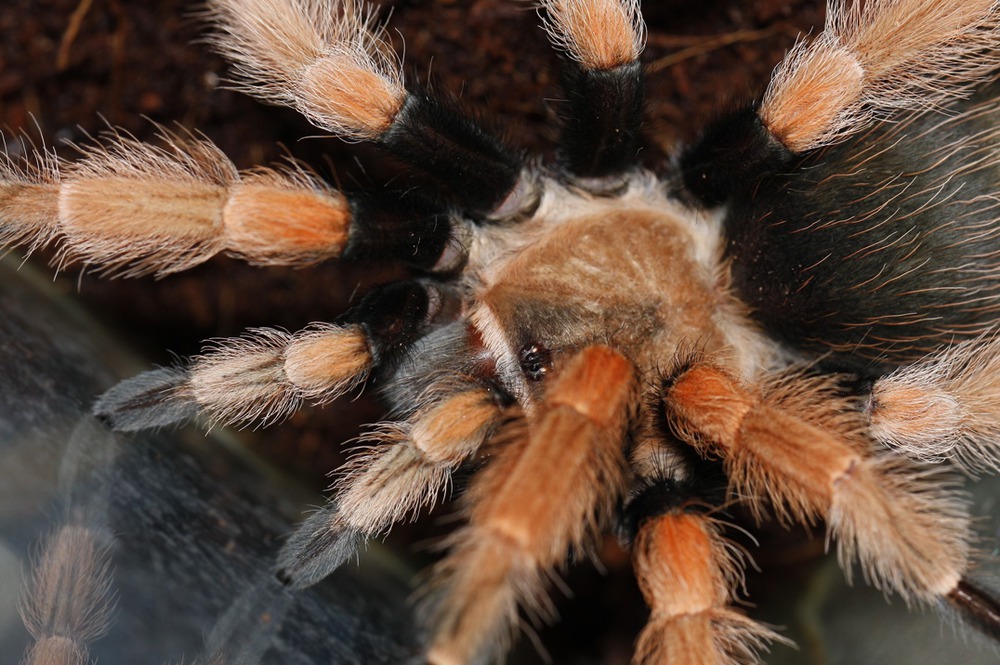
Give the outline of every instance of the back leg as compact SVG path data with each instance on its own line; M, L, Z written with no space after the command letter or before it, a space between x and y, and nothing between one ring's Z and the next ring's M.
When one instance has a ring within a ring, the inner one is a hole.
M81 148L84 158L73 163L41 155L24 169L9 161L0 166L0 245L26 245L29 250L55 242L59 245L58 263L81 260L105 274L131 276L150 274L161 276L191 268L224 251L256 265L308 266L329 259L375 258L392 259L425 268L435 267L452 237L447 214L411 195L402 200L349 197L325 184L319 177L295 163L279 169L258 168L240 173L218 148L206 140L160 130L163 147L142 143L112 131L102 144Z
M410 165L440 185L440 194L476 218L488 217L514 190L521 176L522 159L491 134L426 89L404 85L399 60L384 39L384 29L374 24L374 12L357 0L344 0L331 6L315 0L211 0L207 12L217 28L213 41L221 52L234 63L243 89L254 96L297 109L317 126L350 140L369 140Z
M111 630L115 605L112 554L115 540L107 525L107 511L113 484L113 467L119 442L91 418L84 418L76 426L66 445L58 473L59 491L58 506L61 522L42 542L32 564L19 604L24 624L34 640L29 646L23 662L27 665L85 665L89 663L89 644Z
M992 332L978 338L957 344L916 364L904 367L875 381L868 406L872 434L879 441L910 458L927 462L950 461L970 472L996 472L1000 467L1000 365L1000 337Z
M568 97L560 142L560 157L565 169L578 178L599 178L618 175L636 166L640 125L642 120L644 89L642 67L639 58L644 46L645 28L639 10L639 3L632 0L547 0L541 3L545 21L544 26L554 44L564 50L569 60L566 64L564 88Z
M57 528L40 546L40 553L32 565L32 574L20 605L25 625L35 641L29 648L24 660L25 665L87 665L89 661L88 643L99 638L110 629L114 604L112 592L109 544L103 535L86 525L67 523Z
M843 140L901 109L918 110L938 106L954 97L967 95L996 68L995 52L1000 43L1000 7L995 0L879 0L863 1L835 0L829 3L825 30L810 42L803 41L790 51L774 73L764 97L720 119L680 156L685 188L704 204L712 206L724 203L759 176L785 169L799 155Z

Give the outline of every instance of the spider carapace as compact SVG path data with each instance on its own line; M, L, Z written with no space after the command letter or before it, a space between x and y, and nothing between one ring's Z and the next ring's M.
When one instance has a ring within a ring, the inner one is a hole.
M414 276L375 287L338 320L291 333L267 328L216 343L188 362L143 373L100 396L94 411L116 430L170 425L200 414L215 424L269 424L306 402L323 403L377 381L392 415L363 437L366 446L339 472L334 496L290 537L276 560L276 577L291 589L310 587L354 555L360 544L442 498L456 470L472 473L461 501L465 522L450 538L425 594L428 643L418 658L437 665L458 665L503 658L522 613L535 620L553 618L546 582L570 559L592 553L602 533L615 530L628 545L651 616L636 645L634 663L751 663L779 634L736 607L747 554L729 540L725 508L739 502L752 519L825 526L848 575L857 563L870 583L913 604L947 606L992 635L998 633L998 600L970 580L974 540L967 502L954 472L994 473L1000 465L1000 309L997 96L989 81L999 65L1000 6L992 0L877 0L830 3L825 30L790 51L762 96L724 115L656 172L640 166L637 147L643 107L643 23L635 0L544 0L539 11L551 41L567 55L561 141L555 164L523 156L426 88L408 84L371 11L350 0L209 0L213 44L232 61L241 87L266 101L294 107L320 128L350 140L371 142L411 169L421 184L392 192L340 192L300 165L240 172L208 140L164 131L158 147L113 134L72 163L42 156L29 168L7 165L0 181L0 237L9 244L59 245L61 260L78 259L114 275L166 275L225 251L259 265L308 265L331 258L406 263ZM37 620L37 649L58 637Z

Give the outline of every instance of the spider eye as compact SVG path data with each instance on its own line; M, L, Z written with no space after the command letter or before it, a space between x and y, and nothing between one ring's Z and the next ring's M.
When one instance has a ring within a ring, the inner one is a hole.
M534 381L538 381L542 379L552 366L551 352L548 348L536 342L531 342L523 346L519 353L520 366L529 380Z

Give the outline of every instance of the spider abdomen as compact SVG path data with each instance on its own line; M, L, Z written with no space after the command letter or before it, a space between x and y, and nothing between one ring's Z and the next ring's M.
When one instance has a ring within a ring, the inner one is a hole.
M948 115L932 112L900 123L881 125L844 144L806 154L792 170L762 178L733 202L727 221L728 252L733 258L734 282L740 296L755 310L755 316L772 332L798 349L821 353L833 352L838 363L853 365L872 363L890 368L919 358L957 338L976 336L993 325L1000 302L1000 234L996 227L996 99L988 96Z

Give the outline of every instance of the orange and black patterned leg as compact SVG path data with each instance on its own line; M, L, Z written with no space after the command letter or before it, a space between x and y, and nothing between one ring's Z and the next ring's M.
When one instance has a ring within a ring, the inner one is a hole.
M677 443L646 439L632 455L634 484L621 515L621 536L629 543L638 583L650 609L650 617L636 644L633 665L719 665L758 662L758 654L766 649L769 642L783 639L765 626L756 623L732 607L743 584L746 553L724 537L724 525L710 507L719 505L726 481L717 465L689 460L676 449Z
M730 481L731 493L746 500L758 517L770 508L784 521L810 523L823 518L837 543L844 572L850 577L850 567L856 556L867 579L880 589L896 591L908 602L934 603L956 590L969 563L971 537L967 504L949 477L915 465L892 454L873 452L862 410L855 399L842 396L831 378L795 373L765 379L760 386L749 386L724 370L709 363L695 361L677 370L663 387L663 400L668 418L679 436L704 455L721 457Z
M428 661L434 665L463 665L503 653L521 608L533 619L550 617L553 610L544 593L545 579L572 554L585 552L608 521L626 482L625 440L635 408L636 376L632 364L608 347L592 346L580 351L563 368L547 392L536 419L501 431L493 460L474 480L467 495L469 524L451 538L452 550L436 571L439 595L434 606Z

